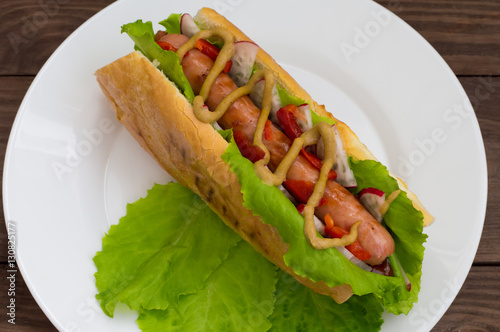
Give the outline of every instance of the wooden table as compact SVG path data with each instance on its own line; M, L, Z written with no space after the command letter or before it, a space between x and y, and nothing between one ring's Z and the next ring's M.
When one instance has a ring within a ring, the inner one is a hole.
M500 331L500 251L495 246L500 243L500 185L500 108L500 46L500 1L490 0L475 1L469 0L435 0L429 1L405 0L397 1L378 1L394 12L426 38L445 59L459 79L471 100L475 100L475 110L482 132L487 154L489 179L489 194L485 224L480 245L468 278L454 302L433 331ZM66 37L91 16L109 4L112 0L3 0L0 4L1 19L0 24L0 33L3 37L0 49L0 150L3 159L11 127L23 97L38 71L47 59ZM51 331L55 330L32 297L22 279L18 278L16 289L16 326L9 324L4 312L0 321L0 331ZM3 271L0 281L0 308L7 308L7 239L5 227L0 227L0 263ZM32 26L30 31L29 22L37 22L37 26ZM14 34L22 38L16 40Z

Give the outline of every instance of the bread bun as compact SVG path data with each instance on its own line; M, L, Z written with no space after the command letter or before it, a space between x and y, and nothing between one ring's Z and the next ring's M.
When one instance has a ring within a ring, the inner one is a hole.
M346 284L330 288L323 280L315 282L306 277L297 275L283 260L288 248L274 227L264 223L243 205L243 198L240 185L236 176L221 157L229 144L209 124L199 121L193 113L192 106L172 82L145 57L140 52L133 52L96 71L95 75L101 88L115 112L118 119L143 148L174 178L200 196L219 216L223 221L264 256L303 284L321 294L331 296L338 304L346 301L352 294L352 288ZM322 116L338 120L338 128L348 155L358 159L374 159L374 157L360 141L350 128L327 112L323 106L316 103L303 88L264 51L259 49L256 62L258 68L271 68L276 74L279 85L298 98L309 101L313 111ZM210 9L202 8L194 18L202 29L223 27L231 32L237 40L252 40L222 16ZM432 218L422 207L414 195L409 193L416 207L423 212L428 224Z

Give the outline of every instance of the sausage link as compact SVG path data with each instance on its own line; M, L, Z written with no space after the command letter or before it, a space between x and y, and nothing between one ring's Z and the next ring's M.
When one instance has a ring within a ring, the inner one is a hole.
M388 231L372 217L349 191L334 181L328 181L325 191L324 204L316 208L316 214L321 220L328 213L339 227L349 230L356 221L361 220L361 224L358 228L358 240L363 249L370 252L371 257L364 262L374 265L382 263L387 257L393 253L395 248L394 241ZM234 102L218 122L221 127L225 129L231 128L242 131L247 138L252 142L260 111L247 96L243 96ZM213 65L213 60L193 48L184 58L181 63L186 77L192 86L194 93L198 94L206 77ZM272 124L273 140L263 140L270 153L269 168L274 171L284 157L292 142L286 135ZM236 84L226 74L222 73L217 77L205 104L213 111L226 96L237 88ZM308 162L303 156L299 155L290 168L287 174L287 179L310 181L316 183L320 172ZM170 34L162 37L162 40L169 42L176 47L187 41L188 37Z

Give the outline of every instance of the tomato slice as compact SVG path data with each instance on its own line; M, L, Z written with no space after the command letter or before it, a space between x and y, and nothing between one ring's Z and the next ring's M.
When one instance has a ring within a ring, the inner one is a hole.
M265 156L265 152L259 147L252 144L243 133L242 131L238 130L233 131L233 136L238 147L242 155L254 163L259 160L263 159Z

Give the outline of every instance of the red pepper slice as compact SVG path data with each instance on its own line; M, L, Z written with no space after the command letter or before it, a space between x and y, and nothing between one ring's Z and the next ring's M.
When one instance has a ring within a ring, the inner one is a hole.
M306 204L312 194L314 190L314 182L311 181L287 179L283 184L292 195L301 203ZM322 197L318 205L320 206L326 203L326 198Z
M237 130L233 132L233 136L238 147L242 155L254 163L259 160L263 159L265 156L265 152L259 147L252 144L243 133L241 130Z
M287 179L284 183L285 186L292 195L300 202L305 204L314 191L314 184L312 181L298 180Z
M333 220L329 214L327 214L324 219L325 225L325 232L328 237L333 238L341 238L344 236L349 234L349 232L339 227L335 226ZM351 244L346 246L346 249L350 251L356 257L361 260L367 260L372 256L369 252L363 249L357 239Z
M209 57L214 61L216 60L218 55L220 51L217 47L206 40L204 39L198 39L195 43L195 48L196 48ZM232 61L230 59L226 64L223 70L224 73L228 73L231 69L232 65Z
M328 214L326 214L324 218L325 227L325 231L330 231L334 226L334 222L332 217Z
M267 120L264 129L264 136L267 141L269 141L273 139L274 137L271 126L271 121L269 120Z
M316 156L310 153L302 147L301 151L302 155L313 165L316 169L321 170L322 165L322 161ZM333 180L335 180L337 176L336 172L332 169L331 169L328 174L328 179Z
M156 41L156 42L163 50L172 51L177 51L177 49L171 44L167 42L163 41Z
M220 51L217 47L206 40L204 39L198 39L195 43L195 48L196 48L209 57L214 61L215 61Z
M305 148L302 148L301 151L302 155L316 168L319 170L321 169L322 165L322 161L316 156L312 154L305 150Z
M289 138L293 140L303 134L303 132L297 123L296 119L293 112L296 112L297 106L293 105L292 103L281 108L277 112L277 116L280 123L285 133Z
M232 66L232 62L230 59L227 63L226 61L226 64L223 70L223 73L227 73L230 72Z

